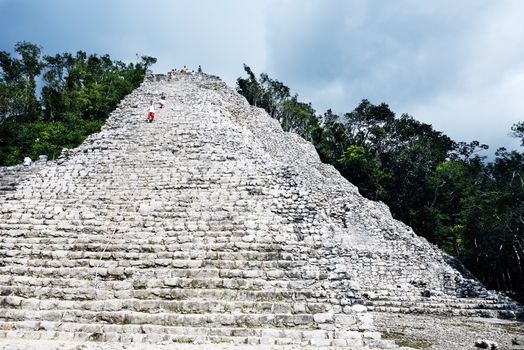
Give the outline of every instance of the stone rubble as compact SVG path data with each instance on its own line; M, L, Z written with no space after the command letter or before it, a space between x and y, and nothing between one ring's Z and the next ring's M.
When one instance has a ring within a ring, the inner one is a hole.
M383 338L393 340L398 344L407 345L426 350L472 350L479 349L474 345L480 338L497 344L498 349L513 350L524 350L514 341L524 334L524 327L522 323L515 320L475 317L437 315L433 314L400 314L377 312L373 312L375 326L381 333Z
M498 348L498 344L495 342L488 340L482 339L484 340L478 340L475 342L475 346L476 348L493 350L497 350Z
M168 81L163 76L151 77L120 103L100 132L89 137L77 149L65 150L57 161L40 160L40 166L0 168L0 338L20 349L34 347L31 341L84 342L87 350L103 344L117 348L122 344L203 344L210 347L219 344L273 348L322 347L354 349L379 349L398 348L393 341L381 337L371 312L515 318L523 309L508 298L487 290L455 261L393 218L385 204L367 200L332 167L321 163L313 146L296 135L283 132L277 122L260 109L249 106L246 100L213 75L200 75L176 75ZM158 109L153 124L145 121L150 99L156 101L163 91L167 96L166 108Z

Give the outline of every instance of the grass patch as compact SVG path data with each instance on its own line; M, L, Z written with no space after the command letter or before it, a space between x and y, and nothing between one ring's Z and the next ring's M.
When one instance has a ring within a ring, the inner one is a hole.
M193 343L194 341L194 339L190 338L180 337L182 338L177 338L173 339L173 342L178 343Z
M474 323L467 323L459 322L457 323L453 323L452 326L460 328L467 330L475 331L479 331L483 328Z
M207 83L209 84L205 84L204 87L211 90L216 90L220 89L221 85L220 83Z
M400 346L410 347L416 349L428 349L434 344L429 341L422 339L413 338L399 332L385 332L382 337L386 339L394 340L397 345Z
M13 324L7 323L5 324L0 324L0 330L12 330L16 329L15 325Z
M426 340L412 339L402 339L397 342L396 341L397 345L402 346L409 347L417 349L426 349L431 347L432 343Z

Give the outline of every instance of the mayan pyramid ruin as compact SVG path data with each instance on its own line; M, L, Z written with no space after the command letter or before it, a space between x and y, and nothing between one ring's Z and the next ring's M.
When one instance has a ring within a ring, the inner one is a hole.
M522 312L521 306L500 294L487 290L455 261L400 222L393 219L386 205L366 199L331 166L322 164L313 146L295 134L287 133L261 109L250 106L244 98L214 76L180 74L169 80L161 76L152 76L120 103L100 132L92 135L77 148L63 151L58 160L0 169L0 349L24 349L46 344L64 349L119 348L221 348L309 349L328 348L351 349L392 349L412 346L394 337L388 325L395 321L440 320L453 317L515 320ZM167 96L166 107L158 110L154 123L144 122L149 101L158 99L163 91ZM512 323L516 333L523 332L518 323ZM420 321L419 327L435 328Z

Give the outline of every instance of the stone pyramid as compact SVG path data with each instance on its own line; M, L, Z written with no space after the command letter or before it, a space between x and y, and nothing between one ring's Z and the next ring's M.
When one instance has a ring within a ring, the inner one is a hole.
M7 341L30 340L94 344L171 345L184 346L204 344L206 349L218 344L298 348L338 347L348 349L396 348L394 342L383 338L375 327L372 312L515 317L521 310L519 305L500 295L486 290L454 261L391 216L386 205L367 200L332 167L321 163L313 146L296 135L283 132L277 122L260 109L249 106L245 99L214 76L201 74L151 78L123 100L99 133L90 136L77 149L65 150L56 162L0 169L0 337ZM145 112L151 100L157 100L163 91L167 96L166 107L158 110L154 123L145 123Z

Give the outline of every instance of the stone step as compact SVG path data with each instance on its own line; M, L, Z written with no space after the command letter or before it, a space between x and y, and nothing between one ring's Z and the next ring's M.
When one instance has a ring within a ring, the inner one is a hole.
M7 296L16 296L26 298L44 299L49 298L60 298L71 301L80 300L103 300L111 298L116 299L123 299L130 298L144 300L189 300L193 299L210 300L253 301L261 302L266 301L286 301L316 303L333 303L326 294L305 290L301 291L273 288L267 291L261 290L209 289L187 288L162 288L154 287L130 290L133 286L128 282L116 282L94 281L90 282L75 280L55 284L51 287L35 285L29 286L25 283L9 286L0 285L0 295ZM358 299L347 295L337 303L342 306L348 306L357 303Z
M162 312L182 314L227 313L241 313L245 314L262 313L295 314L304 312L314 314L334 312L341 313L345 310L350 313L354 310L349 307L343 310L341 306L333 306L327 303L301 302L296 302L292 300L252 301L244 301L240 300L226 301L214 299L188 298L181 300L154 300L132 299L115 299L84 301L79 301L49 298L43 299L20 297L11 295L0 297L0 304L4 310L10 309L37 310L79 310L102 311L128 311L148 313L157 313Z
M31 253L26 259L23 254L19 256L11 258L0 258L0 266L50 267L98 267L107 268L121 266L140 268L146 270L154 266L190 269L196 267L209 269L226 270L239 270L243 271L256 270L267 271L278 269L298 269L303 268L306 263L305 261L279 260L231 260L219 259L217 254L210 253L205 256L198 259L196 255L193 257L186 257L183 259L173 258L174 253L112 253L108 256L105 252L102 254L79 252L68 252L62 260L57 258L61 252L55 252L54 256L40 257L36 254Z
M141 173L137 173L129 159L121 159L126 162L126 167L114 168L111 163L107 163L107 172L96 169L83 168L84 173L97 174L97 179L93 180L77 175L68 184L68 189L79 194L90 192L103 194L100 184L104 185L105 190L118 191L122 197L129 193L137 197L147 198L146 193L152 189L166 189L171 191L165 195L166 199L184 198L187 194L186 190L193 191L197 189L199 194L216 189L221 190L222 186L229 185L237 190L229 192L227 197L222 197L223 199L232 198L253 199L252 190L257 189L256 195L260 197L268 194L266 191L271 183L271 174L254 173L259 167L251 162L246 168L243 163L228 161L214 162L210 160L209 166L198 171L188 172L173 171L172 168L184 163L191 163L190 158L183 162L179 157L176 162L172 162L168 165L163 167L153 163L148 164L158 169L154 170L144 169ZM52 194L43 192L44 199L48 199L59 205L70 204L71 197L65 196L61 190ZM132 180L133 188L130 187L128 182L117 183L99 181L112 179L116 175L125 176L125 172L135 175ZM56 184L66 172L45 178L45 184L49 184L50 189L60 189ZM115 197L108 201L99 203L105 207L113 208L113 204L130 204L119 201L119 197ZM6 186L2 187L11 194L21 199L30 197L23 197L21 192L13 191L19 187ZM161 180L155 180L152 184L150 176L153 172L158 177L165 177ZM86 202L93 201L92 197L80 198ZM137 168L144 164L136 163ZM236 169L231 171L227 167Z
M148 285L156 286L177 287L182 288L190 286L197 286L201 288L234 288L259 290L273 288L285 288L298 289L310 287L315 281L314 277L311 281L304 280L299 277L293 280L267 279L254 276L249 278L239 277L222 277L208 278L196 277L192 278L180 277L170 277L168 270L162 277L162 273L156 272L156 276L144 276L149 279ZM119 267L107 269L63 268L59 269L47 268L27 268L19 267L15 268L7 267L1 268L5 273L0 274L0 280L16 281L16 276L22 276L28 278L29 280L34 279L33 285L38 284L37 279L46 278L46 283L53 285L53 282L49 283L47 279L55 280L68 279L111 281L124 281L131 277L140 278L140 269L123 268ZM247 276L249 271L242 272ZM251 270L258 274L258 270Z
M212 344L221 343L230 343L240 345L290 345L313 346L317 349L326 346L333 350L349 348L357 350L365 348L369 349L368 345L383 345L379 348L392 348L392 341L382 340L378 332L370 331L293 329L262 327L208 326L204 327L190 326L179 327L151 325L114 325L94 323L80 323L37 321L28 321L10 322L0 321L0 338L9 339L24 339L66 341L93 341L100 345L104 343L169 344L206 344L212 349Z
M111 260L91 261L90 266L74 267L74 262L62 262L51 260L47 265L55 265L52 267L28 266L12 264L4 267L0 267L0 276L8 276L12 274L35 277L66 278L72 277L89 280L97 277L107 280L125 280L131 278L145 278L156 279L175 278L196 279L211 278L234 279L262 279L273 285L275 280L285 279L289 281L299 281L307 284L309 280L320 281L329 280L329 275L310 268L301 267L284 269L259 269L255 268L245 269L219 269L207 266L199 266L202 262L197 260L193 261L155 261L147 264L140 262L133 264L126 262Z
M105 250L106 246L102 245L94 245L83 249L85 250L68 250L45 251L41 255L39 250L26 249L14 250L3 250L2 258L21 258L25 257L29 258L48 259L75 259L79 258L96 260L113 258L120 260L124 259L153 261L156 259L163 259L197 261L219 260L251 262L252 261L275 261L277 265L283 265L287 266L305 263L300 258L315 258L315 255L309 256L303 253L298 254L281 250L267 251L262 252L258 251L237 249L228 251L213 251L208 248L193 249L189 246L168 246L167 249L146 249L143 247L139 248L129 244L126 250L117 251L113 250Z
M478 317L485 317L494 318L498 317L505 318L515 318L520 312L513 312L505 310L498 310L486 308L461 308L454 305L450 305L445 307L423 307L419 306L407 307L381 307L367 306L369 311L393 313L418 314L427 314L442 315L455 316Z
M247 231L267 232L256 237L260 239L273 235L277 237L282 235L282 230L270 225L249 224L249 230L241 224L233 222L229 223L211 219L204 215L203 217L195 216L193 220L185 218L186 224L179 223L181 218L172 218L164 220L164 225L160 233L144 227L142 218L137 212L127 218L122 215L118 217L126 225L125 232L118 231L113 233L107 230L114 231L106 226L102 227L90 225L86 226L80 220L72 219L76 224L66 226L62 220L35 218L36 224L19 223L9 225L4 223L9 219L2 221L6 234L0 238L0 242L17 246L29 244L52 244L69 246L76 243L81 244L97 243L101 244L114 243L126 243L130 242L139 243L149 243L146 241L160 237L167 244L186 243L187 235L194 239L200 239L204 238L215 241L219 238L240 239L245 236ZM71 238L78 240L78 242L72 242ZM50 241L50 237L54 237L55 241ZM275 242L271 239L270 243ZM34 231L31 229L39 229Z
M198 262L200 266L235 266L232 262L238 262L236 266L245 266L252 265L260 268L264 267L287 268L307 266L309 259L313 263L317 262L316 257L301 253L278 251L272 253L252 251L193 251L184 249L179 251L136 251L131 248L129 251L108 251L101 247L100 250L69 251L65 250L47 251L41 251L28 249L18 250L18 255L11 251L6 251L0 258L0 266L13 264L35 266L47 265L57 266L62 262L80 264L95 261L111 264L111 261L122 262L120 265L130 264L136 266L150 266L156 262L160 265L166 264L168 260L176 264L184 264L189 261L191 267Z
M371 300L366 300L365 303L367 305L380 307L381 306L392 306L392 307L412 304L425 305L455 304L456 303L464 306L468 308L475 307L478 305L504 305L504 303L497 299L479 298L453 298L441 296L429 298L410 296L409 298L397 299L393 298L389 299Z
M194 312L199 309L201 313L213 311L214 312L240 311L244 313L257 311L286 310L292 314L296 309L291 300L285 301L284 297L285 293L275 295L273 300L269 301L273 294L266 294L264 301L262 294L255 297L258 301L236 301L238 297L229 302L222 302L216 298L209 300L210 292L207 299L197 297L201 294L193 295L181 293L174 294L171 289L169 296L176 301L159 300L155 302L151 300L137 299L119 299L113 304L119 306L121 310L143 311L149 308L149 312L162 309L184 314L186 309ZM369 310L402 313L449 313L459 315L496 315L497 310L508 310L508 305L504 304L488 305L472 305L455 303L451 304L435 303L412 303L411 305L389 306L368 306ZM4 307L43 308L48 304L47 300L43 300L32 298L26 293L19 297L14 288L9 296L0 297L0 305L4 305ZM70 308L97 310L97 305L102 305L98 310L105 310L104 307L110 307L113 311L113 306L107 304L107 300L85 301L66 300L62 302ZM299 307L309 312L327 312L333 308L330 304L308 302L299 303ZM60 304L60 299L53 300L51 295L44 294L51 305ZM72 295L83 295L74 290ZM216 293L214 297L222 297L221 293ZM59 294L62 298L65 294L60 290ZM337 304L336 309L343 310ZM159 296L158 290L154 295ZM96 295L95 290L90 291ZM8 291L2 288L2 292ZM107 295L101 292L101 296Z
M15 275L36 278L69 278L73 277L77 279L92 280L97 278L105 280L126 280L132 278L147 278L163 285L174 287L183 287L193 284L205 286L217 285L226 286L232 283L237 285L240 280L247 286L256 288L281 287L289 286L293 288L301 288L315 282L321 282L329 279L327 274L321 274L317 271L299 268L287 270L274 269L270 270L260 270L256 269L246 270L239 269L231 270L225 269L203 268L196 265L202 262L197 261L188 268L181 268L165 267L165 264L151 264L158 267L145 269L140 267L119 266L68 267L35 267L20 265L0 266L0 276L10 276Z
M216 279L212 280L206 279L176 279L164 280L108 281L100 279L82 280L73 278L67 279L54 279L50 278L36 279L29 277L12 277L12 279L5 282L0 286L2 293L10 293L14 290L28 291L20 287L40 288L47 291L49 296L63 296L78 292L78 297L82 299L96 299L98 294L110 294L116 298L126 298L131 295L141 299L160 297L170 299L174 290L184 289L195 290L219 290L223 291L236 290L240 293L251 292L258 292L262 295L269 292L286 297L292 297L298 300L314 300L327 299L329 295L335 295L332 291L328 293L322 288L302 284L298 285L284 281L270 285L254 279L250 282L240 279L232 279L226 280ZM346 291L338 294L345 300L359 300L355 294Z
M20 213L18 207L11 208L8 213L1 214L3 229L16 231L25 228L30 224L35 225L42 224L51 227L58 224L68 224L67 220L74 221L76 229L92 228L98 219L108 219L117 214L122 224L131 225L138 218L160 218L168 224L178 228L183 228L185 224L201 220L207 225L203 228L211 228L211 231L223 228L222 234L228 235L227 228L245 229L246 221L254 222L273 229L279 231L274 222L257 217L252 217L252 210L256 205L256 200L217 198L212 203L207 202L192 204L182 204L190 194L184 194L179 198L175 197L171 199L166 198L161 202L162 206L147 212L140 211L140 205L149 203L151 198L132 195L124 197L120 203L112 204L110 209L96 202L87 202L77 197L77 202L65 203L51 203L52 207L61 208L56 211L44 211L38 214ZM266 207L268 211L265 216L270 215L269 209L274 209L274 205ZM101 194L86 194L86 196L105 196ZM91 212L94 214L87 217L84 212ZM286 218L277 218L282 221L289 222ZM210 193L217 192L213 189ZM253 228L249 222L249 228ZM194 197L200 195L195 193ZM231 215L232 211L235 215Z
M182 159L189 154L185 152L179 153L176 158L171 158L166 164L158 163L154 161L140 163L128 157L115 158L99 164L100 168L91 168L87 166L83 166L81 171L77 171L74 175L70 174L71 170L64 167L60 171L45 177L43 183L49 187L60 190L63 186L58 185L64 176L69 176L68 189L76 191L72 194L84 194L88 192L101 193L104 188L119 193L111 200L105 200L102 205L116 203L128 193L147 198L144 194L153 188L175 190L196 188L206 190L216 187L220 192L211 194L217 196L222 195L222 198L231 198L254 199L254 193L246 190L255 188L267 189L275 183L274 174L270 169L265 169L257 162L252 160L236 161L238 154L232 154L228 158L215 162L211 159L209 163L203 163L199 160ZM68 204L72 196L67 196L64 190L54 192L42 192L45 197L59 204ZM171 191L165 194L166 198L178 196L182 199L187 193ZM129 181L114 181L119 178L132 175ZM98 197L84 197L84 201L93 201ZM23 192L17 190L16 195L26 199ZM257 192L256 196L261 196L269 192ZM151 182L151 174L156 174L156 178ZM222 187L224 185L230 185L230 191ZM115 165L120 160L126 164ZM169 148L176 148L176 144L171 144ZM90 178L93 174L97 174L98 178ZM204 184L209 187L203 189ZM194 153L200 155L203 153Z
M133 252L93 252L86 251L82 252L57 253L51 256L39 257L38 252L28 253L27 257L0 258L0 266L15 265L33 267L58 266L72 264L83 265L89 263L90 267L96 261L95 267L103 264L110 266L138 266L146 268L153 266L194 267L210 267L230 269L240 268L245 269L253 268L268 269L288 269L305 267L310 259L311 263L317 263L316 258L301 255L296 257L288 253L259 254L255 252L193 252L189 251L145 253ZM37 263L37 259L42 259L41 263Z
M325 313L313 314L261 313L254 312L249 314L237 313L184 313L164 312L152 313L123 310L117 311L106 311L100 310L96 311L72 309L55 309L49 310L2 309L0 320L8 322L30 320L41 321L81 323L99 323L171 326L197 326L202 327L209 325L235 326L244 328L261 327L278 327L305 329L317 329L322 328L335 330L334 321L339 326L351 327L357 330L366 327L367 317L366 313L352 315ZM369 327L373 328L370 322Z
M297 248L293 245L287 246L285 250L276 246L268 245L254 245L240 241L230 242L216 242L210 243L198 242L188 242L181 239L179 243L156 244L152 244L145 242L134 242L131 240L125 243L117 243L110 242L104 243L100 243L95 240L90 243L86 243L56 244L50 247L43 243L37 245L20 243L17 247L11 244L3 244L3 249L0 250L0 257L21 257L34 255L43 258L59 258L78 257L81 252L86 257L93 256L93 253L108 255L110 253L161 253L174 255L192 251L199 252L198 256L214 254L223 254L218 258L222 259L226 253L235 254L235 258L229 260L237 260L238 258L262 260L273 260L278 257L285 260L296 260L296 253L290 253ZM305 256L309 250L305 249L301 254ZM18 251L20 255L14 254ZM73 236L70 240L74 240Z
M444 300L438 299L431 301L418 301L414 300L410 302L384 302L376 303L365 300L364 305L371 311L397 313L426 314L477 317L518 318L523 312L514 304L487 299L472 299L463 301L459 298L453 299Z
M460 301L450 302L446 303L441 301L429 302L414 302L399 304L386 304L386 303L378 305L374 304L365 303L366 306L372 308L377 309L386 308L390 309L399 308L408 309L412 308L417 307L425 309L445 309L474 310L484 310L488 309L493 310L497 310L508 309L509 305L504 303L494 303L488 302L484 303L481 299L475 304L461 303Z
M33 250L35 253L44 252L50 257L57 254L56 252L83 251L93 251L101 253L120 252L142 252L146 253L170 251L170 252L185 251L191 250L204 252L209 251L236 252L243 254L247 257L251 254L270 253L265 256L275 256L275 254L284 251L281 247L274 244L252 243L244 242L241 240L229 242L215 242L207 244L204 243L183 241L178 243L154 244L129 239L125 242L120 243L116 242L98 242L95 240L89 243L72 243L68 245L62 244L51 244L51 248L44 243L36 245L20 243L16 245L6 243L2 244L1 256L15 256L14 250L18 251L22 254L30 254ZM291 245L285 248L289 251L295 247ZM304 253L308 251L308 249L304 249Z

